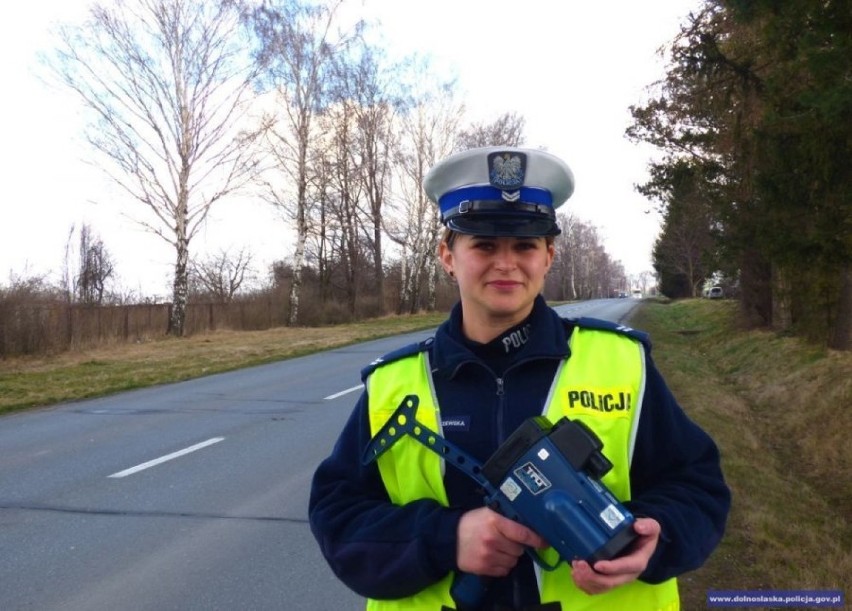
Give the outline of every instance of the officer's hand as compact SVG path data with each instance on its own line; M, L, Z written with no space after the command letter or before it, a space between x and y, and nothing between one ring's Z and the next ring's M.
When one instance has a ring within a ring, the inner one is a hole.
M547 544L539 535L519 523L505 517L486 507L466 512L460 519L457 531L457 563L460 570L464 572L487 576L500 577L507 575L516 564L525 547L545 548Z
M587 562L580 560L572 561L572 577L578 588L588 594L597 594L605 592L615 587L635 580L646 568L650 558L657 546L661 530L660 524L656 520L649 518L637 518L633 528L640 537L634 542L628 554L612 560L602 560L594 563L594 570Z

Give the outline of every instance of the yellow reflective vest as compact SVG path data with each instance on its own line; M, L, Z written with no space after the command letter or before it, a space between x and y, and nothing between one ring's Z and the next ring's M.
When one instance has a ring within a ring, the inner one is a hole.
M569 340L570 356L558 367L544 410L544 415L554 422L563 416L583 421L601 438L604 453L615 466L601 479L621 502L630 500L629 471L641 409L645 377L644 349L637 340L611 331L575 327ZM654 585L636 581L591 597L574 586L569 563L562 563L553 571L537 570L541 603L560 602L564 611L676 611L680 608L676 579ZM434 391L427 351L379 366L368 379L370 424L373 436L382 428L406 395L415 394L420 398L416 419L430 429L440 432L440 410ZM383 482L392 502L401 505L423 498L433 499L448 507L448 501L443 482L444 462L439 456L412 438L402 437L377 460ZM371 611L439 611L443 608L456 608L449 592L453 577L451 572L443 579L413 596L396 600L368 600L367 609ZM558 558L552 547L543 556L552 566Z

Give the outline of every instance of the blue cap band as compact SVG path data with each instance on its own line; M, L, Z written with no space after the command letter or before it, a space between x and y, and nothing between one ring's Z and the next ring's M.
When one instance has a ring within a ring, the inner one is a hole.
M517 191L510 192L501 190L492 186L472 186L458 189L445 193L438 201L442 215L455 208L463 201L505 201L507 205L513 202L520 202L530 204L542 204L552 207L552 195L548 190L534 187L522 187ZM504 194L511 193L513 197L509 200ZM517 197L513 196L518 193Z

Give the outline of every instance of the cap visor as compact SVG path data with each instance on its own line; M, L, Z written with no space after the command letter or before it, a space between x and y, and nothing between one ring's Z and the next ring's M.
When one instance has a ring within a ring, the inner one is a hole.
M560 234L560 229L554 220L543 218L526 218L515 216L510 217L496 216L470 216L468 217L455 217L448 220L446 224L447 228L462 234L497 237L533 237L554 236Z

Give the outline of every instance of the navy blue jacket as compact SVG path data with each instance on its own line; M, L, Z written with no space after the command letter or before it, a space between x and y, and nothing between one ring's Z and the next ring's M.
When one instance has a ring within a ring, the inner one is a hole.
M461 514L483 505L483 497L473 481L456 469L446 468L445 481L450 507L446 509L433 500L420 500L398 508L389 501L376 465L362 466L361 456L371 437L366 392L360 398L329 457L320 464L314 475L309 506L310 527L334 573L355 592L370 598L398 598L413 595L456 569L456 531ZM461 333L461 310L458 304L431 339L389 355L385 361L429 349L445 439L484 462L526 418L541 414L559 361L569 355L568 338L577 321L561 318L539 297L528 320L486 345L471 343ZM731 499L722 474L717 446L680 408L650 358L650 345L646 335L602 321L582 320L583 324L629 334L642 342L646 350L647 380L630 475L632 500L625 504L635 515L655 518L663 527L659 545L641 579L653 584L699 567L721 539ZM539 602L532 563L525 554L508 577L492 580L484 610L499 604L517 608ZM367 367L362 374L365 380L374 367Z

